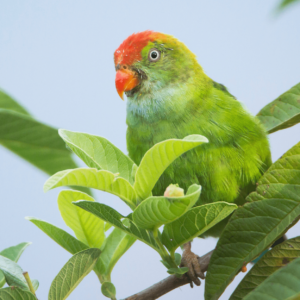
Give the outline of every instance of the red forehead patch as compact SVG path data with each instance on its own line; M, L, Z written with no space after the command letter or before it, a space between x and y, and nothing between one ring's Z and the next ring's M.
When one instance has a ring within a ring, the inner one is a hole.
M120 64L124 64L131 65L134 61L138 61L142 59L141 52L144 47L147 46L148 42L153 41L160 35L162 35L162 34L148 30L143 32L133 34L130 36L125 40L123 42L115 52L114 55L114 59L115 65Z

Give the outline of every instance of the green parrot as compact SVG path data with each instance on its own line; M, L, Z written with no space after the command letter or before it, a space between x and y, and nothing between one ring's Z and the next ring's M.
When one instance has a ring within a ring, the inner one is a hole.
M130 35L114 53L114 60L116 71L116 88L122 100L124 92L127 96L127 146L130 158L138 165L145 152L155 144L164 140L175 138L181 139L192 134L199 134L205 136L210 142L188 152L177 159L165 170L153 190L153 195L163 195L167 187L172 183L176 183L185 190L192 184L196 183L202 185L202 193L196 205L220 201L233 202L240 205L244 203L245 196L255 189L256 182L271 164L271 157L269 144L265 130L257 118L251 115L234 96L229 93L225 86L214 81L206 75L196 59L195 55L182 43L172 36L152 31L146 31ZM197 261L190 250L190 245L185 245L183 259L191 270L190 260ZM218 237L226 224L226 220L209 230L207 235ZM189 273L190 278L198 285L199 280L194 279L199 272L198 266L194 266L194 274Z

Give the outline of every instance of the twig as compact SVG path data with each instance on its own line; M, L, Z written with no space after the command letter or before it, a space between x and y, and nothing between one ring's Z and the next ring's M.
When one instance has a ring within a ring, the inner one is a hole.
M35 292L35 290L33 286L30 278L28 272L23 272L23 275L28 285L29 289L34 296L36 297Z
M189 280L187 276L183 276L180 278L178 278L174 275L172 275L168 277L155 284L148 288L138 293L128 297L122 300L152 300L156 299L173 290L179 287L189 283ZM203 256L198 258L203 273L207 271L209 262L212 254L213 250Z

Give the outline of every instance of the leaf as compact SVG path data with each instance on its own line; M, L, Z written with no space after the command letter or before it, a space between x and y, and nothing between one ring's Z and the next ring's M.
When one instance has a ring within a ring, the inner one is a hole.
M82 186L96 189L111 193L121 198L127 204L131 207L135 207L134 206L133 202L136 197L135 192L129 182L122 178L118 177L116 178L114 174L108 171L102 170L99 171L95 169L87 168L77 168L77 169L61 171L55 174L47 180L44 186L44 191L46 192L56 187L72 185L73 186Z
M19 104L11 97L5 92L4 91L0 89L0 108L10 110L30 116L29 112Z
M260 285L270 276L276 271L285 266L289 263L296 258L300 257L300 237L297 237L286 241L278 245L264 255L251 269L246 275L240 283L232 295L231 294L230 300L235 300L244 299L245 296L255 289Z
M254 290L250 293L243 299L248 300L254 300L258 299L271 300L279 299L277 300L285 300L293 298L291 297L299 296L300 292L300 258L297 258L286 266L276 271ZM299 300L299 297L295 298Z
M35 291L37 291L37 290L39 286L39 281L35 279L36 280L32 280L32 284Z
M119 173L120 177L124 178L132 184L133 182L131 175L132 170L134 165L135 165L133 161L120 150L105 138L92 135L84 133L76 132L60 129L59 133L62 138L74 153L85 162L87 166L101 170L101 169L109 171L113 173Z
M112 226L110 223L105 223L105 232L109 230Z
M98 218L87 212L73 205L71 201L83 200L94 201L94 199L88 195L84 193L76 191L65 190L61 192L58 197L58 205L61 215L65 222L74 232L77 238L77 239L81 241L87 245L92 248L100 248L105 238L104 229L104 222Z
M129 219L123 216L118 212L112 208L106 205L97 202L83 201L78 201L73 204L93 214L101 219L122 230L126 233L138 239L147 244L158 252L158 248L159 249L153 237L150 233L143 229L136 226L136 224Z
M269 133L272 133L283 129L291 127L295 125L300 122L300 83L299 83L293 87L289 90L267 105L256 115Z
M98 258L101 253L100 249L94 248L90 248L74 255L64 266L60 271L53 281L50 288L49 293L48 300L62 300L66 299L88 273L92 270L96 263Z
M0 252L0 255L10 259L11 260L15 262L19 262L18 261L23 252L31 243L29 242L24 242L14 246L10 247L5 249ZM0 288L4 286L5 282L5 277L2 271L0 269ZM0 102L1 100L1 90L0 92Z
M85 250L89 248L88 246L71 235L63 230L45 221L43 221L33 217L27 217L25 218L34 224L52 239L63 248L73 255L81 251ZM94 269L95 272L101 281L102 281L102 276L100 271L101 267L98 260Z
M269 168L259 181L256 191L250 194L246 199L247 203L242 207L238 208L230 219L221 236L218 242L217 247L211 258L206 277L206 300L215 299L221 294L232 279L245 263L250 261L261 253L266 249L292 225L293 221L299 217L300 213L300 143L298 143Z
M0 268L2 271L5 277L6 283L10 286L15 286L25 290L29 290L29 288L23 275L23 271L19 265L13 261L5 257L0 255Z
M175 259L174 260L176 265L179 266L181 262L181 255L179 253L175 253L174 257L175 255Z
M288 6L290 6L291 4L295 4L295 3L300 1L298 0L282 0L278 8L280 10L281 10L287 7Z
M0 300L36 300L36 298L31 292L27 291L25 291L17 287L6 287L8 288L4 288L0 289Z
M11 260L15 262L17 262L24 251L31 243L32 242L24 242L14 246L12 246L1 251L0 254L0 255L10 259Z
M187 272L188 272L189 268L188 267L185 267L181 268L171 268L167 270L168 273L172 275L173 274L183 275L184 274Z
M133 215L133 220L136 224L138 226L145 229L152 230L161 226L161 225L169 223L177 219L188 211L197 201L200 195L201 190L201 186L195 184L190 186L187 192L187 195L182 197L174 197L170 198L164 197L151 197L145 200L134 210Z
M134 189L136 192L139 201L142 201L148 197L151 193L151 192L159 178L165 170L173 161L184 153L204 143L209 142L206 138L200 135L190 135L181 140L175 139L170 139L159 143L155 145L150 149L146 153L142 159L141 163L136 172L135 178Z
M61 229L45 221L37 219L33 217L26 217L26 219L33 223L57 243L66 250L72 254L74 254L81 251L90 248L85 244L78 240L74 237L68 233Z
M110 280L110 275L114 266L121 257L133 244L136 240L136 238L132 236L127 234L123 231L118 228L114 228L114 229L107 238L106 242L98 261L100 266L100 270L103 277Z
M174 252L177 248L185 243L202 234L228 216L238 207L234 204L223 202L216 202L199 206L191 209L185 214L181 217L175 221L169 224L165 225L162 235L162 242L167 248L170 252Z
M70 151L67 150L63 141L59 136L56 129L38 122L31 117L11 110L4 109L0 109L0 144L12 151L40 169L49 174L52 174L63 169L75 168L76 165L72 159Z
M110 282L104 282L101 286L101 291L103 295L107 297L112 299L116 299L116 289L114 285Z

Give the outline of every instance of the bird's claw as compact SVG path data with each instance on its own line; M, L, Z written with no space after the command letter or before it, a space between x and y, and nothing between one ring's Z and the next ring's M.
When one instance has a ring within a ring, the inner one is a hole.
M182 257L180 267L189 267L189 271L185 274L186 277L187 275L190 280L190 285L192 289L193 287L193 283L199 287L201 283L198 277L202 278L200 279L205 279L205 277L202 271L201 272L201 267L199 262L198 260L199 256L195 254L191 251L191 242L184 244L184 248Z

